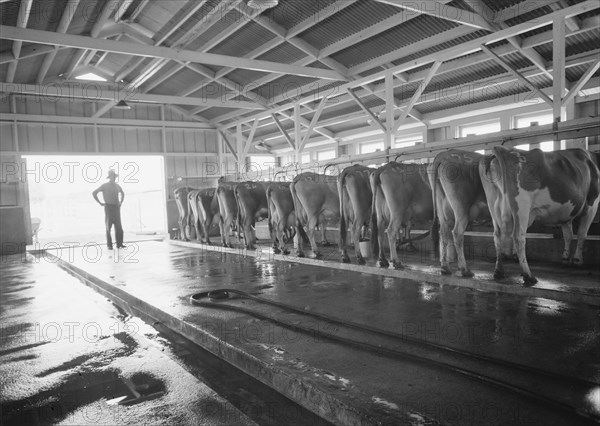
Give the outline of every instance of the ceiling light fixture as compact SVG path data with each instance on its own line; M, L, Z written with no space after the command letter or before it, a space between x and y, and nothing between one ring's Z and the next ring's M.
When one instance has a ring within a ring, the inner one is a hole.
M124 110L130 110L131 108L131 106L127 104L124 100L120 100L114 107L114 108Z
M255 144L255 148L262 151L269 151L269 147L262 141L259 142Z
M278 0L249 0L247 4L249 8L264 10L277 6L279 2Z

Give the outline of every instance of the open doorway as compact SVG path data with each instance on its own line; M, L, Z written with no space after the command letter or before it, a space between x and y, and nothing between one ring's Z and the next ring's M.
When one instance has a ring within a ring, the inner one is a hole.
M96 203L91 192L107 181L108 170L113 169L119 175L116 181L123 189L125 197L121 210L121 214L125 243L144 240L162 238L166 231L165 185L163 160L162 156L53 156L31 155L25 157L27 164L27 179L33 231L39 228L33 239L41 245L66 243L80 245L95 243L105 245L104 218L104 209Z

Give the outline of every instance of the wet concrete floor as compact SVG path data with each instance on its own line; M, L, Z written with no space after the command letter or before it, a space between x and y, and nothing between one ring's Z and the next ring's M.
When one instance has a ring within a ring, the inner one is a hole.
M0 408L2 425L82 424L136 425L147 424L192 425L241 425L262 424L266 425L297 424L326 425L326 422L159 324L151 326L128 314L63 270L39 257L19 256L3 257L1 265L0 306L1 333L0 338Z
M226 287L247 291L310 311L320 312L413 337L566 375L600 383L600 315L597 307L454 286L384 277L279 261L259 260L249 257L149 242L140 244L123 252L84 253L80 251L56 253L58 257L180 319L208 331L279 368L287 368L317 386L327 383L332 394L355 398L357 407L406 420L422 418L442 423L459 424L537 424L572 424L573 418L530 404L517 396L448 374L359 352L336 344L299 336L242 314L190 306L188 297L196 292ZM582 404L589 411L599 413L598 386Z

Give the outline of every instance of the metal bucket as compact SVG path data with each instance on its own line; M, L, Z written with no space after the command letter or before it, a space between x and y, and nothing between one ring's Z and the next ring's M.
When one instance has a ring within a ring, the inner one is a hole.
M360 252L364 258L370 258L371 256L371 247L370 242L369 240L365 240L360 242L359 243Z

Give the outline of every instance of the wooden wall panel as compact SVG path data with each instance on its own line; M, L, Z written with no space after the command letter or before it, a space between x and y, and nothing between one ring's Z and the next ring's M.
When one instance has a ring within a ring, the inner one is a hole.
M7 122L2 122L0 125L0 151L10 151L15 149L14 142L13 127L13 123Z

